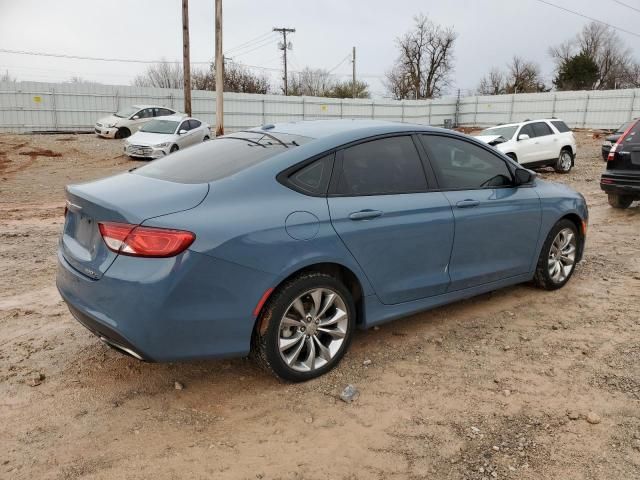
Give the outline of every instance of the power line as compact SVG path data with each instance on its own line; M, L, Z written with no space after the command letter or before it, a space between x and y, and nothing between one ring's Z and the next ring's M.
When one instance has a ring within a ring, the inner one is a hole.
M535 0L541 3L548 5L564 11L598 23L602 24L611 28L615 30L629 34L640 38L640 34L612 25L608 23L572 10L566 8L559 5L554 4L545 0Z
M262 48L266 46L273 45L277 40L277 38L269 38L267 41L260 44L254 46L248 50L242 51L238 53L231 54L235 57L241 56Z
M621 1L617 0L612 0L616 3L618 3L618 4L628 8L637 12L640 12L640 9L637 8L627 4Z
M226 55L233 51L238 50L242 50L243 48L248 47L268 37L273 35L273 31L270 31L265 33L243 43L227 49L224 53Z
M351 54L349 54L343 58L339 63L332 68L328 70L327 69L327 73L331 73L339 67L346 61L351 58Z
M0 48L0 53L18 54L22 55L39 56L59 58L81 60L115 62L126 63L152 64L163 63L180 63L176 60L149 60L129 59L85 56L65 54L57 54L45 52L40 52L6 49ZM205 62L190 62L193 64L205 64L207 65L211 63L209 60Z

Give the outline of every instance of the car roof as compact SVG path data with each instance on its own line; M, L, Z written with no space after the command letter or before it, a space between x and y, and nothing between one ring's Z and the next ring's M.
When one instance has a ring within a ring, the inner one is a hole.
M502 127L519 126L524 125L536 122L544 121L549 122L558 121L565 122L561 119L557 118L541 118L539 119L530 119L519 122L516 122L496 125L491 127L486 127L489 128L497 128Z
M154 119L158 119L172 121L181 121L189 119L199 120L192 117L189 117L185 114L174 114L172 115L160 116L154 117Z
M171 110L171 111L175 111L176 110L172 108L159 105L149 105L139 104L136 104L132 105L132 107L140 109L147 108L163 108Z
M328 119L326 120L307 120L273 124L269 124L253 128L250 130L259 132L272 133L281 133L302 136L317 139L334 136L340 134L352 134L353 137L417 130L426 131L439 129L423 125L377 120L349 119Z

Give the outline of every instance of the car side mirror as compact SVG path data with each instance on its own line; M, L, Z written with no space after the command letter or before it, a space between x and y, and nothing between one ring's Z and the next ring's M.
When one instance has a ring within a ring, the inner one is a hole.
M183 135L187 133L187 130L183 129L179 130L178 134L181 135Z
M529 170L522 168L517 168L515 172L515 177L516 185L524 185L529 184L533 181L535 177L535 173Z
M132 120L136 120L140 118L138 115L134 115L132 118Z
M518 137L518 141L523 140L531 139L530 138L528 134L520 134Z

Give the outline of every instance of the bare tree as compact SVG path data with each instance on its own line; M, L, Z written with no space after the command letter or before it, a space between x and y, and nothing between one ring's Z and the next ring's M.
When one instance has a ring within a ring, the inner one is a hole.
M385 83L388 90L395 98L400 99L412 98L417 99L438 97L449 84L454 62L453 49L457 34L451 27L443 27L431 21L421 14L414 17L414 28L396 40L400 53L394 65L386 75Z
M263 75L256 75L241 65L229 61L224 70L224 89L228 92L253 93L268 93L270 89L269 79ZM171 88L183 89L183 69L179 63L158 63L148 67L145 73L134 78L132 85L146 87ZM208 69L191 68L191 84L193 89L215 91L215 66L213 62Z
M482 78L478 87L477 92L480 95L497 95L506 93L506 89L507 87L504 73L499 68L493 67L486 76Z
M334 88L335 82L333 78L327 70L319 69L313 69L309 67L305 67L302 71L293 73L290 78L289 82L288 91L289 95L300 96L304 95L311 96L320 96L324 97L329 96L332 89Z
M518 56L514 56L508 65L506 73L494 66L487 75L481 79L477 92L481 95L495 95L513 93L523 93L542 92L548 90L541 75L539 66L533 62L525 60Z
M134 86L145 87L172 88L179 89L183 88L183 71L180 63L171 63L164 62L150 65L144 73L135 77L132 83Z
M5 70L5 72L1 74L0 75L0 82L13 82L17 81L15 77L13 77L10 75L8 70Z
M253 73L245 67L234 62L227 62L224 67L224 90L227 92L248 93L265 94L270 92L271 88L269 78L264 75L258 75ZM213 62L207 70L196 70L192 69L192 85L194 89L216 91L215 70L215 65Z
M347 80L342 82L336 82L329 93L329 96L335 98L352 98L353 93L352 82L351 80ZM356 80L355 85L356 94L356 98L370 98L369 85L365 82Z
M506 93L521 93L542 92L548 90L546 87L542 78L539 66L533 62L525 60L518 56L514 56L511 62L508 66L508 76L506 84Z
M633 61L630 49L626 47L616 31L611 27L595 22L591 22L583 27L582 31L577 34L574 38L567 41L558 46L550 48L549 53L556 62L556 71L559 72L568 61L576 55L583 54L589 57L598 67L597 79L594 85L593 89L609 89L620 87L633 86L632 75L636 62Z

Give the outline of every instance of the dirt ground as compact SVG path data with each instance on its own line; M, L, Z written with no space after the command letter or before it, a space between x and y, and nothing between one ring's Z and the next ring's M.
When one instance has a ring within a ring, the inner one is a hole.
M303 384L285 384L265 374L247 359L179 364L145 364L112 351L73 319L55 289L56 243L63 224L64 185L123 171L136 165L121 154L122 142L85 135L0 135L0 478L35 479L178 479L470 479L640 479L640 205L621 211L610 209L597 181L604 165L598 152L601 139L581 131L575 170L565 176L544 170L541 177L569 184L587 197L591 218L585 257L566 288L548 293L524 284L410 317L356 335L350 351L337 369L320 379ZM347 383L355 384L361 393L358 400L348 405L337 397Z

